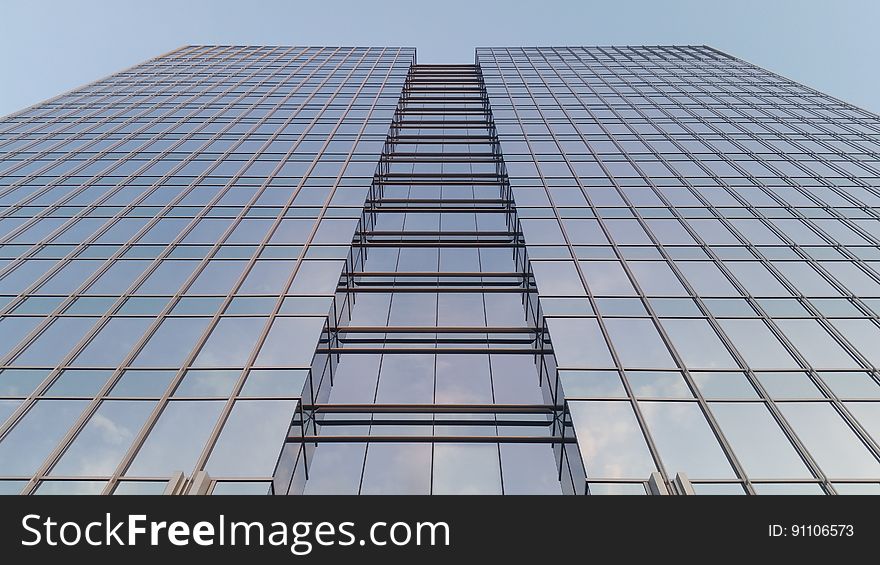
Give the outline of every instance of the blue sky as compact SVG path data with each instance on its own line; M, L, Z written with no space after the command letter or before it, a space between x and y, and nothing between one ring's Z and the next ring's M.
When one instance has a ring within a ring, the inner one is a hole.
M474 46L653 44L707 44L872 111L880 113L880 36L876 27L880 17L880 1L844 0L822 2L813 0L667 0L643 1L547 0L528 2L513 0L313 0L306 2L287 0L83 0L75 1L1 0L0 13L0 117L184 44L389 45L416 46L420 62L472 62Z

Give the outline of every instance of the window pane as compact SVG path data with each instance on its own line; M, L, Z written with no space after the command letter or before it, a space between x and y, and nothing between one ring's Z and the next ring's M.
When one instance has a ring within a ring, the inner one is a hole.
M806 320L784 319L775 321L776 323L793 344L813 367L821 369L848 368L859 368L859 366L828 333L816 320Z
M811 478L812 476L807 467L768 410L762 403L711 403L711 409L723 433L746 472L752 479L795 478Z
M709 323L703 319L662 319L661 323L686 366L693 369L729 369L738 368L737 364Z
M436 367L435 402L456 404L471 403L487 404L493 402L492 393L492 386L489 370L488 356L472 354L438 354L436 358Z
M839 478L870 478L880 476L880 465L854 433L844 422L839 414L828 403L779 403L780 408L786 418L824 472L830 477Z
M694 403L648 402L639 402L640 406L667 472L671 475L680 472L686 473L689 478L735 478L734 473L716 438L698 405Z
M656 469L631 405L627 402L603 401L578 401L569 403L573 423L580 451L588 478L629 478L647 480L651 473Z
M126 473L127 476L144 476L169 477L178 470L189 476L224 405L224 401L169 401Z
M612 368L614 364L609 351L596 320L585 318L551 318L546 320L550 331L554 352L558 366L566 368Z
M266 323L266 318L225 317L219 320L193 362L194 367L243 367L249 356Z
M676 365L652 321L647 319L606 318L605 323L610 339L623 367L628 368L675 368Z
M434 356L422 354L396 354L383 356L377 395L377 402L386 403L432 403L434 398Z
M84 400L39 400L0 442L0 474L14 476L31 476L89 403Z
M82 366L114 367L120 365L125 357L131 350L153 320L146 318L112 318L109 322L105 325L76 358L72 364Z
M166 318L148 341L132 363L135 366L162 367L180 367L209 322L209 318Z
M130 370L125 372L116 384L111 391L110 396L133 397L161 397L175 375L175 371L152 371Z
M374 443L368 445L365 467L361 490L361 494L406 494L423 495L430 494L431 486L432 446L428 444L408 444Z
M443 444L434 445L433 490L433 494L501 494L502 490L498 446L491 444Z
M206 466L206 471L213 476L228 477L271 477L283 444L297 403L292 400L256 400L236 402L222 430Z
M188 370L174 392L174 397L226 397L230 395L240 374L240 370Z
M587 282L588 286L595 296L605 295L612 296L629 296L634 295L635 291L630 282L628 277L618 261L580 261L579 263Z
M255 365L259 367L283 366L300 367L310 367L324 323L324 319L315 317L304 318L276 318L265 340L255 361Z
M53 469L50 474L68 476L100 476L111 475L155 405L153 401L105 401L91 418Z
M34 369L5 369L0 374L0 396L11 397L25 397L30 395L36 388L49 374L50 370Z
M76 343L83 338L87 331L95 322L96 318L58 318L31 343L23 353L16 358L15 363L20 365L43 366L56 366Z
M508 495L529 494L562 494L552 447L548 445L516 444L500 444L504 493Z
M722 328L749 366L755 369L780 369L799 368L799 366L763 321L755 319L726 319L718 321Z

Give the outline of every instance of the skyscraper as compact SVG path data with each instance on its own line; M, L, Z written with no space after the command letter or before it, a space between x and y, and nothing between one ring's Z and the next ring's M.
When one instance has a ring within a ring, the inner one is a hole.
M510 48L477 48L475 65L418 65L414 48L378 48L188 46L2 119L0 130L0 493L332 493L649 494L880 493L880 146L879 117L706 46Z

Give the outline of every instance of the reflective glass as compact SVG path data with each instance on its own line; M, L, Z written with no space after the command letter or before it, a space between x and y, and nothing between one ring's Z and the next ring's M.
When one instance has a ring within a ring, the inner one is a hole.
M656 470L646 443L630 403L615 401L578 401L568 403L582 458L588 477L597 478L630 478L647 480L651 473Z

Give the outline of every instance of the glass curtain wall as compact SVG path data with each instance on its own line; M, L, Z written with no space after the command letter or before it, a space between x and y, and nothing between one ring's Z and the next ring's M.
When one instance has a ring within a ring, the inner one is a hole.
M289 491L295 494L491 494L561 493L553 447L560 442L553 404L546 401L539 376L542 366L547 390L546 345L536 324L533 286L479 70L473 66L414 65L410 71L359 229L354 237L350 267L340 281L338 322L327 345L334 360L331 386L315 405L303 405L303 437L292 437L290 450L300 460Z

